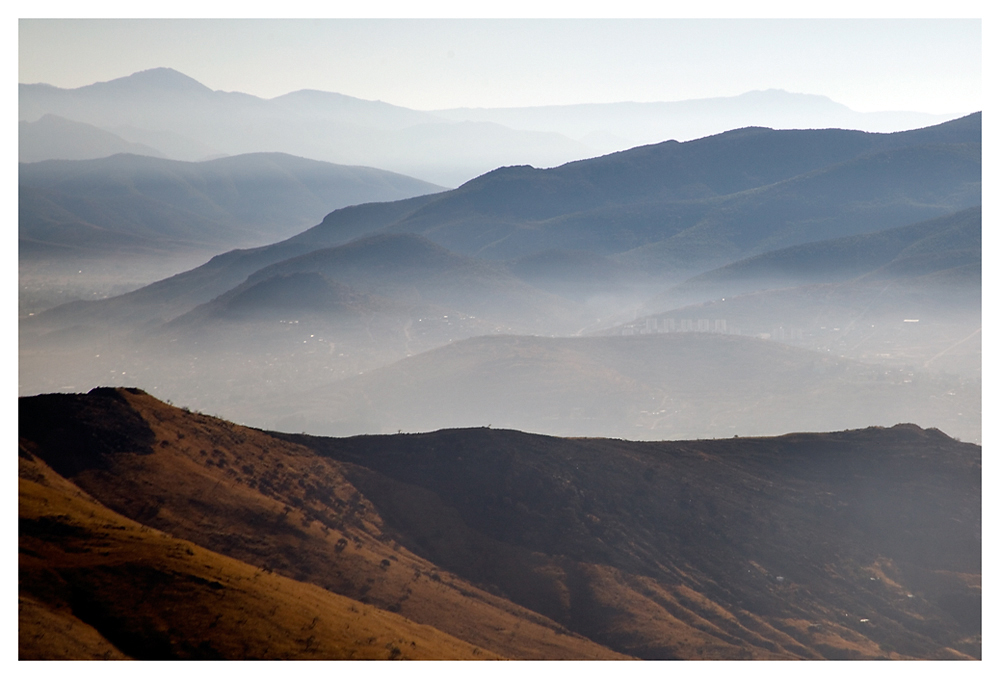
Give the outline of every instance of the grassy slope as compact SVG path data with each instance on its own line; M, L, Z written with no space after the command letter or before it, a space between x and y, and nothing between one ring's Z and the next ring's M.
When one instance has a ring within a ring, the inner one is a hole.
M29 454L22 452L19 467L20 570L19 575L19 655L20 659L169 658L216 659L452 659L493 658L497 656L434 629L394 614L219 554L128 519L104 507Z
M490 594L412 554L382 532L382 520L374 506L344 477L340 464L318 458L308 449L276 440L266 434L174 408L142 393L106 392L90 406L76 407L74 397L55 398L65 406L50 403L53 420L37 419L34 425L22 426L22 436L30 437L54 467L110 508L126 516L244 562L351 597L445 631L479 647L507 657L530 658L610 658L622 656L572 633L542 616ZM79 431L60 430L60 423L83 420L86 432L95 425L99 433L89 440ZM68 439L83 441L76 450L59 457ZM126 441L121 450L101 449L106 441Z
M527 658L616 657L608 648L645 658L959 658L979 655L981 538L979 528L980 449L916 427L756 439L663 443L560 439L485 429L350 439L274 436L168 406L140 392L103 390L89 395L38 397L21 401L21 444L111 508L154 528L249 564L247 574L270 570L318 585L433 626L502 656ZM90 589L108 581L106 577L84 582ZM22 580L22 595L38 597Z

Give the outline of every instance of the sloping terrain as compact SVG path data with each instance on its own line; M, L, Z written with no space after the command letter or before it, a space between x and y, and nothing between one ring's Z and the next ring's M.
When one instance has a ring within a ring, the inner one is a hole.
M714 262L726 263L744 256L789 245L900 226L980 203L980 115L975 115L923 130L882 135L840 130L773 130L750 127L684 143L666 142L543 170L525 166L499 168L439 196L380 229L419 233L456 252L494 259L511 259L553 249L580 249L603 255L628 253L628 264L663 274L663 268L684 269ZM334 212L321 224L295 239L313 242L338 234L342 216Z
M405 621L323 593L315 585L436 628L470 644L475 657L617 658L613 651L646 658L964 658L980 656L981 449L911 425L829 434L799 434L767 439L642 443L597 439L560 439L487 429L344 439L269 434L170 407L139 391L101 389L86 395L48 395L20 400L21 471L21 602L23 655L81 657L172 653L188 657L257 655L264 638L275 656L308 657L314 647L335 658L347 648L381 657L461 657L470 646ZM283 602L306 593L314 602L290 611Z
M478 588L408 551L382 533L379 511L344 477L342 464L320 458L304 447L279 441L266 434L174 408L139 392L105 389L85 396L49 395L21 401L20 426L21 446L109 509L150 527L245 563L238 574L245 580L257 572L274 573L318 586L447 632L476 646L511 658L608 658L621 656L575 635L547 619ZM381 658L392 652L382 642L371 650ZM102 585L97 577L81 587ZM322 612L307 613L307 621Z
M489 659L497 656L404 617L221 555L126 518L101 505L22 448L19 461L19 659L55 659Z

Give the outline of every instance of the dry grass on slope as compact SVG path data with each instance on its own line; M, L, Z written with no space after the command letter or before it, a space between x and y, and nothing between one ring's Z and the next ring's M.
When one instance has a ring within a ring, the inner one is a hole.
M568 630L545 617L478 588L405 549L382 531L383 521L373 505L344 477L344 464L318 456L308 448L276 439L268 434L169 406L140 391L100 390L84 397L61 395L22 400L22 443L107 507L140 522L251 565L321 587L436 628L503 657L589 659L625 657ZM81 423L81 430L68 429L70 422Z
M19 655L21 659L157 658L390 659L487 659L499 656L406 618L217 554L123 517L94 501L25 451L19 461L20 584L19 603Z

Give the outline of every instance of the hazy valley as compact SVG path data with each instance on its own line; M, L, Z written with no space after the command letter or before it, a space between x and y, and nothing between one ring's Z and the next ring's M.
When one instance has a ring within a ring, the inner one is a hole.
M21 658L625 659L981 658L982 254L981 113L940 121L913 114L859 114L826 99L771 91L693 102L421 111L314 90L269 99L213 90L168 68L75 89L20 85L19 246L19 646Z

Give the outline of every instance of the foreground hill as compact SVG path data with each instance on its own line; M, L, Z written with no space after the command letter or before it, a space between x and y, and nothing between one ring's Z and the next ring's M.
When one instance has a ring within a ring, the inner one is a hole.
M560 439L487 429L343 439L267 434L168 406L137 390L100 389L88 395L52 395L21 399L21 593L22 657L114 655L219 655L261 657L259 640L271 633L274 655L309 656L313 646L332 658L348 648L377 657L462 657L469 647L429 629L321 594L311 594L307 610L284 607L307 582L444 631L478 648L479 657L611 658L617 652L645 658L964 658L980 656L981 449L911 425L827 434L797 434L771 439L642 443L594 439ZM140 586L149 595L129 604ZM371 630L356 634L359 616Z
M22 448L19 461L19 659L309 659L488 659L497 656L403 617L213 552L126 518L95 501Z
M263 433L168 406L136 390L103 389L86 396L48 395L22 401L20 427L22 448L114 512L250 566L214 557L223 571L205 569L204 577L233 574L236 594L263 595L268 587L295 588L261 581L264 593L257 591L258 578L271 572L309 583L440 629L480 647L508 657L608 658L621 656L578 636L550 620L485 591L410 552L383 532L380 513L344 475L344 465ZM252 617L246 609L233 616L216 609L209 602L191 608L190 631L226 616L228 641L240 642L240 621ZM317 607L300 630L295 617L279 623L290 627L269 631L280 640L290 632L304 639L312 634L307 623L315 616L324 621L345 613L368 612L337 603L331 612ZM103 607L115 604L106 588L118 579L99 575L106 570L98 562L95 573L80 582L77 597L93 596ZM142 623L144 617L119 608L108 613L112 624ZM58 574L77 564L46 564L43 559L21 568L54 570ZM185 560L199 570L201 550L170 569L176 571ZM445 646L445 657L469 652L469 647ZM392 651L384 643L369 651L384 658ZM150 546L152 556L176 545ZM219 588L195 581L189 587L212 590ZM201 641L197 634L185 639L179 629L177 641ZM391 619L379 633L394 634ZM345 650L327 647L328 658ZM60 539L58 525L49 534ZM311 596L305 589L290 595ZM188 580L183 570L173 578ZM172 593L183 600L185 589ZM294 652L309 654L293 643ZM45 592L29 591L36 598Z

